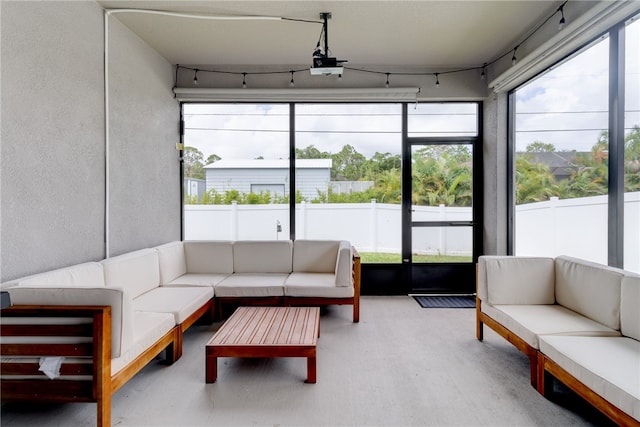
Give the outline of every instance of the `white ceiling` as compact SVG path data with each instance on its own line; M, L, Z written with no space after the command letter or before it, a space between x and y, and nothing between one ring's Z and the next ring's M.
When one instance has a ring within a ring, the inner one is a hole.
M332 12L332 18L328 23L329 46L334 57L350 61L347 65L395 65L425 67L433 69L480 66L509 51L529 32L556 10L562 1L525 0L507 1L312 1L308 0L288 1L138 1L104 0L98 2L107 9L134 8L227 15L265 15L319 21L321 12ZM205 20L137 13L119 13L113 15L173 64L240 65L294 65L309 64L321 31L321 24L275 20Z

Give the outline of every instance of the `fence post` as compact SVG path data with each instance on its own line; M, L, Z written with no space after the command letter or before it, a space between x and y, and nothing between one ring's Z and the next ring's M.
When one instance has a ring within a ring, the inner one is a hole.
M552 249L554 257L558 256L558 243L557 239L558 233L557 206L558 208L559 197L555 196L551 196L549 200L550 211L551 221L552 222L551 227L553 237L552 238Z
M375 199L371 199L369 220L370 222L370 245L372 252L377 252L378 230L378 221L377 216L378 218L377 207L377 200Z
M236 202L235 200L231 202L231 240L238 240L238 219L237 200Z
M447 234L448 230L444 227L439 227L439 242L438 255L447 255ZM446 209L444 204L439 204L439 213L440 221L446 221Z
M301 201L300 204L301 205L301 209L299 221L299 226L302 233L302 234L301 238L296 236L296 238L305 239L307 238L306 221L307 210L306 203L305 201Z

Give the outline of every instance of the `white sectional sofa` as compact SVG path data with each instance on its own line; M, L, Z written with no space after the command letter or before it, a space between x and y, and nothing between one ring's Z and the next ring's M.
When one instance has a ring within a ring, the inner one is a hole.
M359 322L360 270L360 258L356 250L346 241L301 240L285 241L196 241L174 242L158 247L162 286L183 287L209 287L214 289L215 299L219 309L225 304L260 304L315 305L346 304L353 305L353 322Z
M488 325L529 357L531 369L531 384L546 396L551 392L551 376L556 378L571 388L617 423L623 425L640 425L640 276L630 272L566 256L554 258L501 256L480 256L478 264L476 318L476 332L478 340L483 340L483 325Z
M353 322L359 322L360 260L358 252L347 241L177 241L153 248L143 249L97 262L89 262L10 281L1 286L9 292L13 306L1 311L2 333L1 353L3 357L0 381L2 400L91 401L98 403L98 425L110 425L110 397L124 384L149 362L164 351L169 365L182 356L182 334L202 316L213 320L216 306L226 302L245 304L279 304L300 305L353 304ZM60 363L50 380L39 370L40 356L47 363Z

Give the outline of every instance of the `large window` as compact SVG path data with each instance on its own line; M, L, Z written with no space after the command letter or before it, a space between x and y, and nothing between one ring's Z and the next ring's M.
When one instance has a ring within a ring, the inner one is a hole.
M184 177L189 179L190 186L185 186L184 225L184 238L188 240L208 239L219 240L266 240L282 238L289 239L289 210L288 205L289 183L289 106L285 104L183 104L184 126ZM200 191L193 192L194 182L200 184Z
M400 104L297 104L295 118L296 169L296 238L311 239L334 239L347 238L360 244L359 249L364 262L400 263L401 259L401 176L402 110Z
M638 72L638 21L626 25L626 50L621 52L627 65L624 82L626 105L615 105L619 97L609 85L617 73L610 59L618 50L625 37L620 38L604 36L571 57L516 90L512 95L515 105L514 128L512 145L515 168L514 254L554 256L566 254L605 264L613 264L640 272L639 223L638 209L640 192L638 159L640 131ZM610 104L625 110L624 130L625 158L616 162L616 157L610 155L610 132L617 124L611 113ZM618 191L609 177L624 168L624 208L612 211L611 206ZM624 237L624 261L611 259L611 242ZM622 234L611 227L612 216L621 217L625 217Z
M625 190L624 201L624 268L640 273L640 18L626 24L625 33L626 50L625 55L625 113L624 118L625 137L624 160L624 186Z
M188 240L337 239L349 240L358 248L365 263L400 264L410 243L413 263L471 262L473 249L472 204L473 145L478 139L479 117L477 103L428 103L408 106L401 103L340 103L242 104L184 103L183 108L184 238ZM412 211L413 221L408 225L403 213L403 203ZM411 165L409 174L403 178L404 161ZM407 148L411 160L403 159L403 143ZM403 136L403 114L407 115L407 130ZM410 231L412 223L415 228L411 234L403 233L403 227ZM403 200L403 193L411 194L410 200Z

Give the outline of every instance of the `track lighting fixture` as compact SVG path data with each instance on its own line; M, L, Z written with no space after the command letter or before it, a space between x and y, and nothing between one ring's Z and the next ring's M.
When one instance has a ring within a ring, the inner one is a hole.
M386 73L386 80L385 87L388 88L389 88L390 84L389 83L389 79L390 73Z
M435 73L436 80L435 84L437 88L438 87L440 86L439 77L439 73Z
M515 65L517 62L516 51L519 46L516 46L513 50L513 54L511 59L512 65Z
M294 87L295 86L294 77L294 71L289 72L291 73L290 87Z
M487 65L488 64L484 63L482 69L481 75L480 76L481 80L484 80L486 76L486 69Z
M248 73L244 72L242 73L243 77L242 88L246 88L247 87L246 80L246 74Z
M559 30L561 30L563 29L566 22L563 10L564 6L564 4L563 4L559 7L558 11L559 10L561 14L561 18L559 22Z
M194 72L193 84L196 85L198 84L198 81L197 74L199 70L197 69L195 69Z

